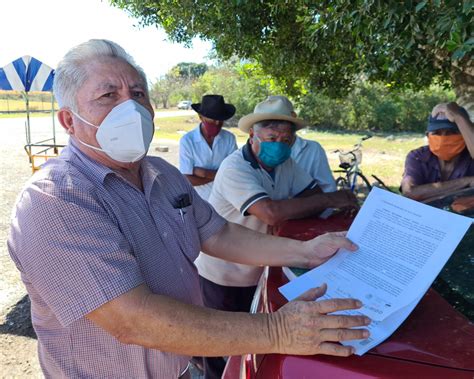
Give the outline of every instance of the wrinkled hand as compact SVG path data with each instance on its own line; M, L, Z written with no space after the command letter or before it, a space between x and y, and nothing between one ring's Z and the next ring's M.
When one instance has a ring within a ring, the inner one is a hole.
M306 252L305 255L307 259L303 267L312 268L320 265L330 259L341 247L350 251L356 251L358 247L345 237L347 232L343 231L344 232L336 232L328 233L318 236L311 240L304 242L304 247Z
M313 301L326 293L327 286L323 286L309 290L297 299L285 305L278 311L271 315L270 328L278 353L305 355L322 354L340 356L348 356L354 353L353 348L340 345L336 342L348 340L365 339L370 335L367 329L352 329L350 328L365 326L370 323L370 319L365 316L330 315L330 313L342 310L359 308L363 305L356 299L337 299Z
M453 102L449 102L451 103L441 103L435 106L432 111L432 117L436 117L440 114L444 114L449 121L454 122L455 118L455 116L463 114L460 107L457 103Z

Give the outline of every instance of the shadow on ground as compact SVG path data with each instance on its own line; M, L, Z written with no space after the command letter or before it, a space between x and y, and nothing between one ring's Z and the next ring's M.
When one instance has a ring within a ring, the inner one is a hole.
M20 336L28 337L36 339L36 335L31 323L31 318L30 309L31 309L29 297L26 294L22 299L15 304L10 312L6 315L4 323L0 325L0 334L8 334Z

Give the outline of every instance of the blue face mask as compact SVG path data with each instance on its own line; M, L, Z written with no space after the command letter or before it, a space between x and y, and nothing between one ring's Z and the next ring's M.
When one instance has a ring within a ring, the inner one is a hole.
M287 144L283 142L262 141L257 137L260 142L260 151L258 157L263 164L268 167L273 168L283 163L290 157L291 153L291 147Z

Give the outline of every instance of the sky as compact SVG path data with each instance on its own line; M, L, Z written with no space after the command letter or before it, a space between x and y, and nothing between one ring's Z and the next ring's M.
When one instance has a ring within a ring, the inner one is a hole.
M93 38L104 38L116 42L126 50L145 71L150 82L154 81L179 62L207 62L206 58L211 48L211 43L198 40L193 41L193 48L187 48L183 45L167 42L165 32L154 27L138 27L138 20L129 17L125 11L111 6L107 0L3 0L2 5L2 19L0 23L0 68L23 55L32 56L53 68L71 47Z

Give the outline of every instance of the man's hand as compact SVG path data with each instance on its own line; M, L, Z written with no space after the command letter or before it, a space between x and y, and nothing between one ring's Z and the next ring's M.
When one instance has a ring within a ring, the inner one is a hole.
M333 192L327 193L326 195L330 196L331 202L331 207L338 208L358 208L358 203L356 198L354 194L349 190L341 190Z
M270 320L270 329L279 353L305 355L322 354L340 356L350 356L354 351L352 347L343 346L336 342L348 340L367 339L369 335L368 329L351 329L351 328L369 325L371 321L367 316L356 316L330 315L334 312L349 309L359 309L362 305L360 301L353 299L337 299L313 301L326 293L327 285L309 290L297 299L283 306L279 311L272 314Z
M464 113L461 111L461 107L456 103L455 102L452 102L448 103L441 103L435 106L432 111L432 117L436 117L441 114L444 114L449 121L454 122L455 122L455 118L456 116L460 116L464 117Z
M347 232L336 232L323 234L311 240L304 242L305 255L306 259L306 263L303 267L312 268L320 265L325 262L330 258L341 248L351 251L357 250L357 246L350 241L349 239L345 238Z

